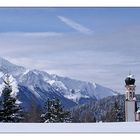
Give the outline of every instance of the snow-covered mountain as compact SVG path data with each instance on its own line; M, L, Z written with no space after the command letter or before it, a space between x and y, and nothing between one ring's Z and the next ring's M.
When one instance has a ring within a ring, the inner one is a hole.
M0 58L0 75L1 77L4 73L8 73L10 74L16 79L19 86L19 90L18 97L21 102L22 102L24 107L28 108L34 105L35 104L39 106L43 106L44 102L49 98L58 98L62 101L63 105L67 107L71 107L79 104L83 104L87 102L100 99L109 96L116 95L117 93L111 89L107 88L95 83L93 83L77 80L66 77L60 77L62 76L48 74L47 72L36 70L29 70L21 66L16 66L18 65L13 64L6 60L2 58Z

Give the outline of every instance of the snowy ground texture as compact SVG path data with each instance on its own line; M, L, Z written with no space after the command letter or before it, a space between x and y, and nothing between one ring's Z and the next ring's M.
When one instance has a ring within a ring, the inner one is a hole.
M42 133L140 133L140 122L122 122L120 123L17 123L11 124L13 123L7 124L9 123L1 123L0 126L0 133L15 133L13 132L20 133L37 133L35 132Z

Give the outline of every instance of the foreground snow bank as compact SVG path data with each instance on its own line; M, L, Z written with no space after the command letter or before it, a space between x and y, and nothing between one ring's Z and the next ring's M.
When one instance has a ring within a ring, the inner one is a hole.
M84 133L82 132L89 133L126 133L135 132L136 133L140 132L140 122L122 122L120 123L14 123L16 124L9 123L11 124L1 123L0 126L0 132L27 132L46 132L50 133L55 132L65 132L80 133L78 132Z

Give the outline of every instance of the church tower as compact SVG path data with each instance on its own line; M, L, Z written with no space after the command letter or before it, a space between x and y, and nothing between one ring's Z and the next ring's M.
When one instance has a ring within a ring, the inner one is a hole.
M128 122L136 121L136 105L135 90L135 86L136 88L135 84L135 80L134 76L130 74L125 80L125 85L126 91L125 96L126 94L125 99L125 120Z

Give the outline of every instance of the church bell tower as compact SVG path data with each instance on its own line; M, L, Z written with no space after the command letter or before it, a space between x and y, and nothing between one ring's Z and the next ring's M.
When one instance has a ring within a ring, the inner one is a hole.
M126 94L125 99L125 120L128 122L136 121L136 105L135 90L135 86L136 88L135 84L135 80L134 76L130 74L125 80L125 89L126 87L125 96Z

